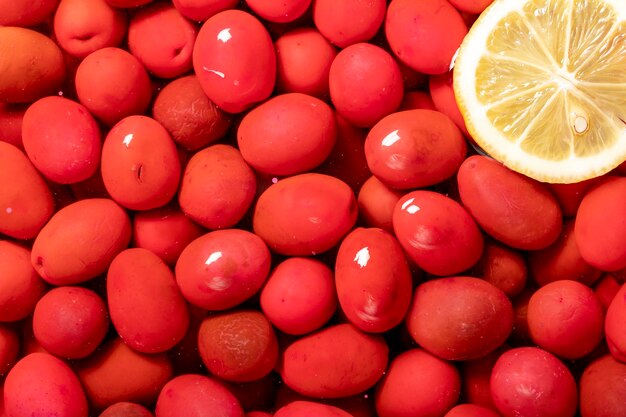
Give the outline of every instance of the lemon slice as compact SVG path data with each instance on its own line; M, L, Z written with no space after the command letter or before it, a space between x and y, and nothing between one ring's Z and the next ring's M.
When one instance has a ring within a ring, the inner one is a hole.
M472 138L490 155L512 169L541 181L556 183L572 183L604 174L626 160L626 0L495 0L478 18L463 41L454 64L454 90L458 105Z

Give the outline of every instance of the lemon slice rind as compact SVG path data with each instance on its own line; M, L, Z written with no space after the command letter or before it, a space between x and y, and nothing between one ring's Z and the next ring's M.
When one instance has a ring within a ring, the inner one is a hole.
M454 62L454 89L458 105L463 116L469 133L481 148L491 156L500 161L507 167L540 181L555 183L572 183L599 176L610 171L626 159L626 123L614 115L606 114L603 120L586 120L584 116L572 117L571 128L585 130L590 123L602 122L611 126L604 131L610 131L616 138L611 145L589 156L577 156L572 151L569 157L553 160L538 156L523 149L519 141L506 138L500 130L494 126L493 120L488 117L486 106L480 102L477 92L476 70L482 58L493 53L487 50L487 41L503 19L513 13L524 14L523 8L528 1L512 0L496 0L476 20L459 49ZM626 3L622 0L600 0L613 9L617 22L626 21ZM532 119L523 121L529 124L542 123L549 129L546 117L554 120L559 114L541 113L540 109L533 109L537 114L524 116ZM524 63L530 67L541 71L541 66L530 60ZM544 84L551 84L549 80L531 87L537 90L544 88ZM595 115L600 114L594 103L587 103ZM516 61L518 57L499 57L498 59ZM625 67L622 82L626 82L626 69ZM573 3L580 0L558 0ZM584 96L579 102L585 103ZM544 106L544 112L550 106Z

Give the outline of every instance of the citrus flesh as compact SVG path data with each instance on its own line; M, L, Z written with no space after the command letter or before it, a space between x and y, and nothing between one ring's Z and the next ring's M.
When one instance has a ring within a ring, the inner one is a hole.
M622 0L495 0L478 18L463 41L454 64L454 90L458 105L472 138L490 155L512 169L540 181L555 183L571 183L595 177L610 171L626 159L626 2Z

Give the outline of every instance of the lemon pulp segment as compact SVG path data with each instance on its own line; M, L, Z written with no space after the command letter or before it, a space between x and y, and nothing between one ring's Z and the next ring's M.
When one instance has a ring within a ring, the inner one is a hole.
M573 182L603 174L613 168L626 158L626 0L496 0L478 19L463 42L455 64L454 85L457 100L473 139L491 155L512 168L542 181L559 182Z

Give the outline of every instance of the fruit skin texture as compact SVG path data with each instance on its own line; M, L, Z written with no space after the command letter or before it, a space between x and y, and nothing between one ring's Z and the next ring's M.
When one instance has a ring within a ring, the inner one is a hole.
M467 32L467 28L459 12L449 3L445 0L423 0L418 2L411 0L393 0L388 7L385 25L385 32L392 51L404 64L417 71L428 74L440 74L449 71L452 58Z
M614 274L606 273L597 281L593 288L594 292L603 306L604 310L606 311L610 305L615 296L618 292L622 286L622 282L617 280Z
M304 257L290 257L277 265L270 275L260 293L260 305L265 315L275 327L284 333L295 335L305 334L317 330L325 324L334 314L337 306L337 298L333 271L324 263L316 259Z
M81 61L76 71L75 82L78 99L94 116L108 126L112 126L125 117L132 115L143 114L148 107L152 96L152 86L148 73L139 60L125 50L115 47L106 47L92 52Z
M118 402L106 408L98 417L154 417L154 415L146 408L141 405L135 403L127 402Z
M182 251L189 243L206 232L204 229L190 219L178 208L166 206L161 208L135 213L132 220L132 237L131 246L147 249L159 256L165 262L169 265L174 266Z
M544 349L560 357L568 359L576 359L581 358L590 353L599 345L603 337L604 311L600 301L588 286L572 280L558 280L543 286L533 293L529 301L527 315L528 325L531 338L538 345Z
M624 382L624 376L626 373L626 364L620 362L610 355L605 355L596 359L586 367L579 381L580 397L580 411L582 417L620 417L626 414L626 404L624 401L626 394L626 385Z
M485 245L482 257L472 270L472 275L479 277L494 285L505 293L509 298L513 298L523 291L526 285L528 272L525 258L521 252L512 249L506 246L493 241L487 241Z
M471 14L490 0L0 0L0 417L524 417L626 417L626 180L626 162L606 176L573 184L546 184L511 175L475 154L452 89L448 42L479 16ZM164 11L175 19L137 31L139 20ZM303 16L267 14L289 4L306 5ZM331 84L331 67L353 52L352 62ZM212 33L196 36L224 15L230 16ZM377 50L379 60L358 55L358 48ZM64 114L79 109L85 123ZM25 366L38 353L49 360ZM206 95L208 80L219 105ZM179 49L183 64L171 68ZM87 305L70 295L81 292ZM607 0L617 10L622 0ZM43 40L27 42L25 33Z
M346 236L339 247L335 264L335 280L340 306L350 322L363 331L372 332L385 332L399 324L403 319L408 309L411 298L412 286L412 275L401 246L391 234L381 229L373 228L357 228Z
M458 371L453 364L431 354L421 348L414 348L403 352L391 361L386 374L377 387L375 394L376 411L380 417L410 416L431 417L443 416L457 401L460 395L461 383Z
M289 0L281 2L266 2L262 0L246 0L246 4L258 15L264 19L272 22L281 23L291 22L299 18L306 12L310 5L312 0Z
M479 358L493 351L504 343L511 332L513 325L513 309L511 303L504 293L491 284L478 278L460 276L435 279L420 284L415 290L411 306L406 317L406 325L412 337L421 347L446 360L469 360Z
M468 131L463 117L459 109L453 89L453 72L449 71L442 74L436 74L428 76L428 90L433 105L435 109L447 115L457 126L466 138L471 142L474 142Z
M564 184L559 183L547 184L548 187L552 193L560 203L564 217L575 217L581 202L586 193L592 186L600 181L603 181L604 177L599 177L574 183Z
M8 325L0 323L0 377L4 378L6 376L7 372L11 370L19 358L20 350L20 338L17 332L13 328ZM0 399L0 412L2 412L1 401ZM2 393L0 389L0 396Z
M49 179L58 183L73 183L85 180L95 173L99 165L102 147L100 130L96 121L86 108L77 102L59 96L47 96L30 105L24 116L22 128L22 138L24 147L29 158L39 171Z
M340 2L329 0L314 0L312 6L313 20L318 30L332 43L343 49L352 44L367 41L374 37L384 20L386 5L385 0L344 0Z
M531 417L573 417L577 407L577 389L576 382L568 368L553 355L539 348L531 347L522 347L512 349L502 354L493 368L491 379L491 391L494 402L503 417L516 417L520 415Z
M131 53L154 75L161 78L176 78L192 69L192 52L197 33L196 25L183 17L173 5L165 3L155 3L137 11L131 20L128 29L128 43Z
M168 203L174 196L177 191L181 174L181 168L175 144L164 127L154 119L145 116L133 115L125 118L118 122L109 132L104 141L102 152L101 172L104 184L111 197L119 204L131 210L146 210L160 207Z
M109 4L115 7L120 8L134 8L136 7L145 5L153 1L154 0L106 0Z
M339 179L326 175L314 173L306 173L292 176L278 181L262 193L258 199L253 215L253 228L255 233L267 242L271 249L280 254L296 256L304 256L324 252L336 245L355 223L357 215L357 204L354 194L348 185Z
M392 219L394 209L397 203L403 195L403 192L392 189L380 181L377 177L372 175L362 185L358 193L357 199L359 207L359 214L362 220L367 226L380 228L389 232L393 233L393 226Z
M237 131L237 142L242 155L246 162L258 172L269 175L286 176L309 171L320 165L328 157L336 142L337 130L334 112L330 106L318 98L298 93L286 93L269 99L246 114L241 121Z
M54 34L59 45L64 51L75 57L82 58L99 49L107 47L118 47L126 34L127 22L126 15L121 11L112 7L104 0L61 0L54 16Z
M26 155L15 146L5 142L0 142L0 182L2 186L0 190L0 232L10 237L21 239L29 239L35 237L54 212L54 203L50 189L40 174L32 164Z
M188 374L178 376L170 380L162 389L157 400L155 413L155 417L176 417L180 416L195 417L211 416L230 417L244 417L244 412L236 397L216 379L201 375Z
M268 248L261 238L251 232L239 229L224 229L210 232L198 238L189 244L182 252L176 264L175 271L176 279L183 295L190 303L206 310L225 310L240 304L254 295L261 287L265 281L270 271L270 253Z
M449 0L452 5L460 11L470 14L480 14L488 6L494 1L492 0Z
M60 359L47 353L32 353L22 358L12 369L7 376L4 384L5 412L9 417L28 417L39 415L66 417L88 417L88 407L86 397L80 382L76 375L68 365Z
M562 213L557 201L541 183L510 170L494 160L484 156L474 155L466 159L461 165L457 174L459 192L462 203L483 230L496 239L514 248L526 250L536 250L546 248L558 238L562 228Z
M84 199L71 204L57 211L36 237L32 247L31 262L41 277L52 285L69 285L87 281L106 271L113 258L122 250L127 247L130 240L131 227L128 215L122 208L110 199Z
M35 26L43 22L52 14L59 4L59 0L0 0L0 8L3 12L0 16L0 26L13 26L28 27Z
M626 210L626 177L607 176L591 188L585 195L580 203L575 222L575 239L581 255L584 260L596 268L606 271L615 271L626 268L626 222L624 214Z
M404 195L395 205L392 221L396 237L404 249L407 255L415 264L428 273L441 276L457 274L468 269L478 261L482 253L484 244L482 234L474 221L467 211L459 204L450 198L436 192L423 190L417 190Z
M277 89L282 92L297 92L314 96L323 99L329 95L328 77L331 65L338 51L314 28L299 28L288 32L279 37L274 43L277 60Z
M626 314L626 284L622 284L621 288L615 295L608 308L604 324L605 328L606 341L612 355L619 361L626 362L626 329L624 325L624 318Z
M196 39L193 52L193 68L204 91L211 101L228 113L239 113L268 98L274 87L276 75L276 57L272 41L268 32L259 20L250 14L239 10L226 10L211 17L202 26Z
M80 362L77 366L77 373L84 388L93 410L100 410L122 401L128 401L148 406L154 403L162 387L172 378L173 372L172 364L166 353L146 354L135 351L123 342L121 338L117 337L108 342L86 360Z
M241 382L255 381L269 374L274 367L278 356L278 341L271 324L261 312L253 310L237 310L209 316L202 321L198 333L198 350L203 362L211 374L228 381Z
M339 52L331 64L329 75L329 90L331 100L337 112L352 124L359 127L371 127L383 117L395 111L401 104L404 91L401 71L394 59L388 52L377 46L367 43L359 43L349 46Z
M339 408L334 406L310 401L298 400L290 403L281 407L274 413L274 417L300 417L304 416L327 417L350 417L353 415Z
M212 16L224 10L235 8L239 2L238 0L172 0L172 2L182 15L194 21L202 22L205 21Z
M479 405L471 404L459 404L451 409L444 417L500 417L500 415L496 412L491 409Z
M461 396L469 403L479 405L492 410L496 410L491 394L490 384L490 380L493 367L502 353L510 348L504 343L501 347L482 357L474 360L464 361L460 364L460 368L462 384Z
M65 64L61 50L49 37L30 29L0 25L0 74L0 101L23 103L32 102L44 96L57 93L61 86L66 74Z
M40 299L35 308L32 321L33 331L36 339L46 351L62 358L71 358L75 359L87 357L95 351L105 337L109 327L109 321L106 303L94 292L84 287L64 286L54 288L49 291Z
M163 352L173 348L184 336L189 326L189 314L186 302L176 284L174 275L165 263L156 255L147 249L131 248L120 252L112 261L109 267L106 280L108 303L112 322L117 332L130 347L140 352L149 353ZM147 275L150 279L146 280Z
M317 398L338 398L358 394L372 387L382 376L387 366L388 356L388 347L382 336L364 333L349 323L330 326L312 334L301 337L285 348L277 366L278 371L287 386L300 394Z
M465 158L467 147L465 140L456 125L443 113L425 109L417 109L394 113L383 118L368 133L365 143L365 152L369 168L376 177L388 186L395 189L409 189L425 187L436 184L454 175Z
M591 265L584 260L580 252L575 235L575 219L564 219L563 228L560 236L553 244L544 249L531 252L528 257L528 263L530 274L537 285L542 286L547 284L556 280L572 280L577 281L589 286L593 285L601 277L602 271Z
M223 144L216 144L207 147L195 153L187 163L178 192L178 201L182 210L188 217L202 226L211 230L233 227L244 217L254 200L257 184L255 174L243 158L239 150L229 145Z
M156 97L152 109L153 118L162 124L168 131L175 142L180 146L190 151L197 151L223 138L231 124L231 118L208 99L194 74L177 78L165 86Z
M6 240L0 240L0 268L3 278L0 282L0 322L12 322L24 319L32 313L38 300L47 292L45 282L41 279L32 266L30 250L16 243Z

